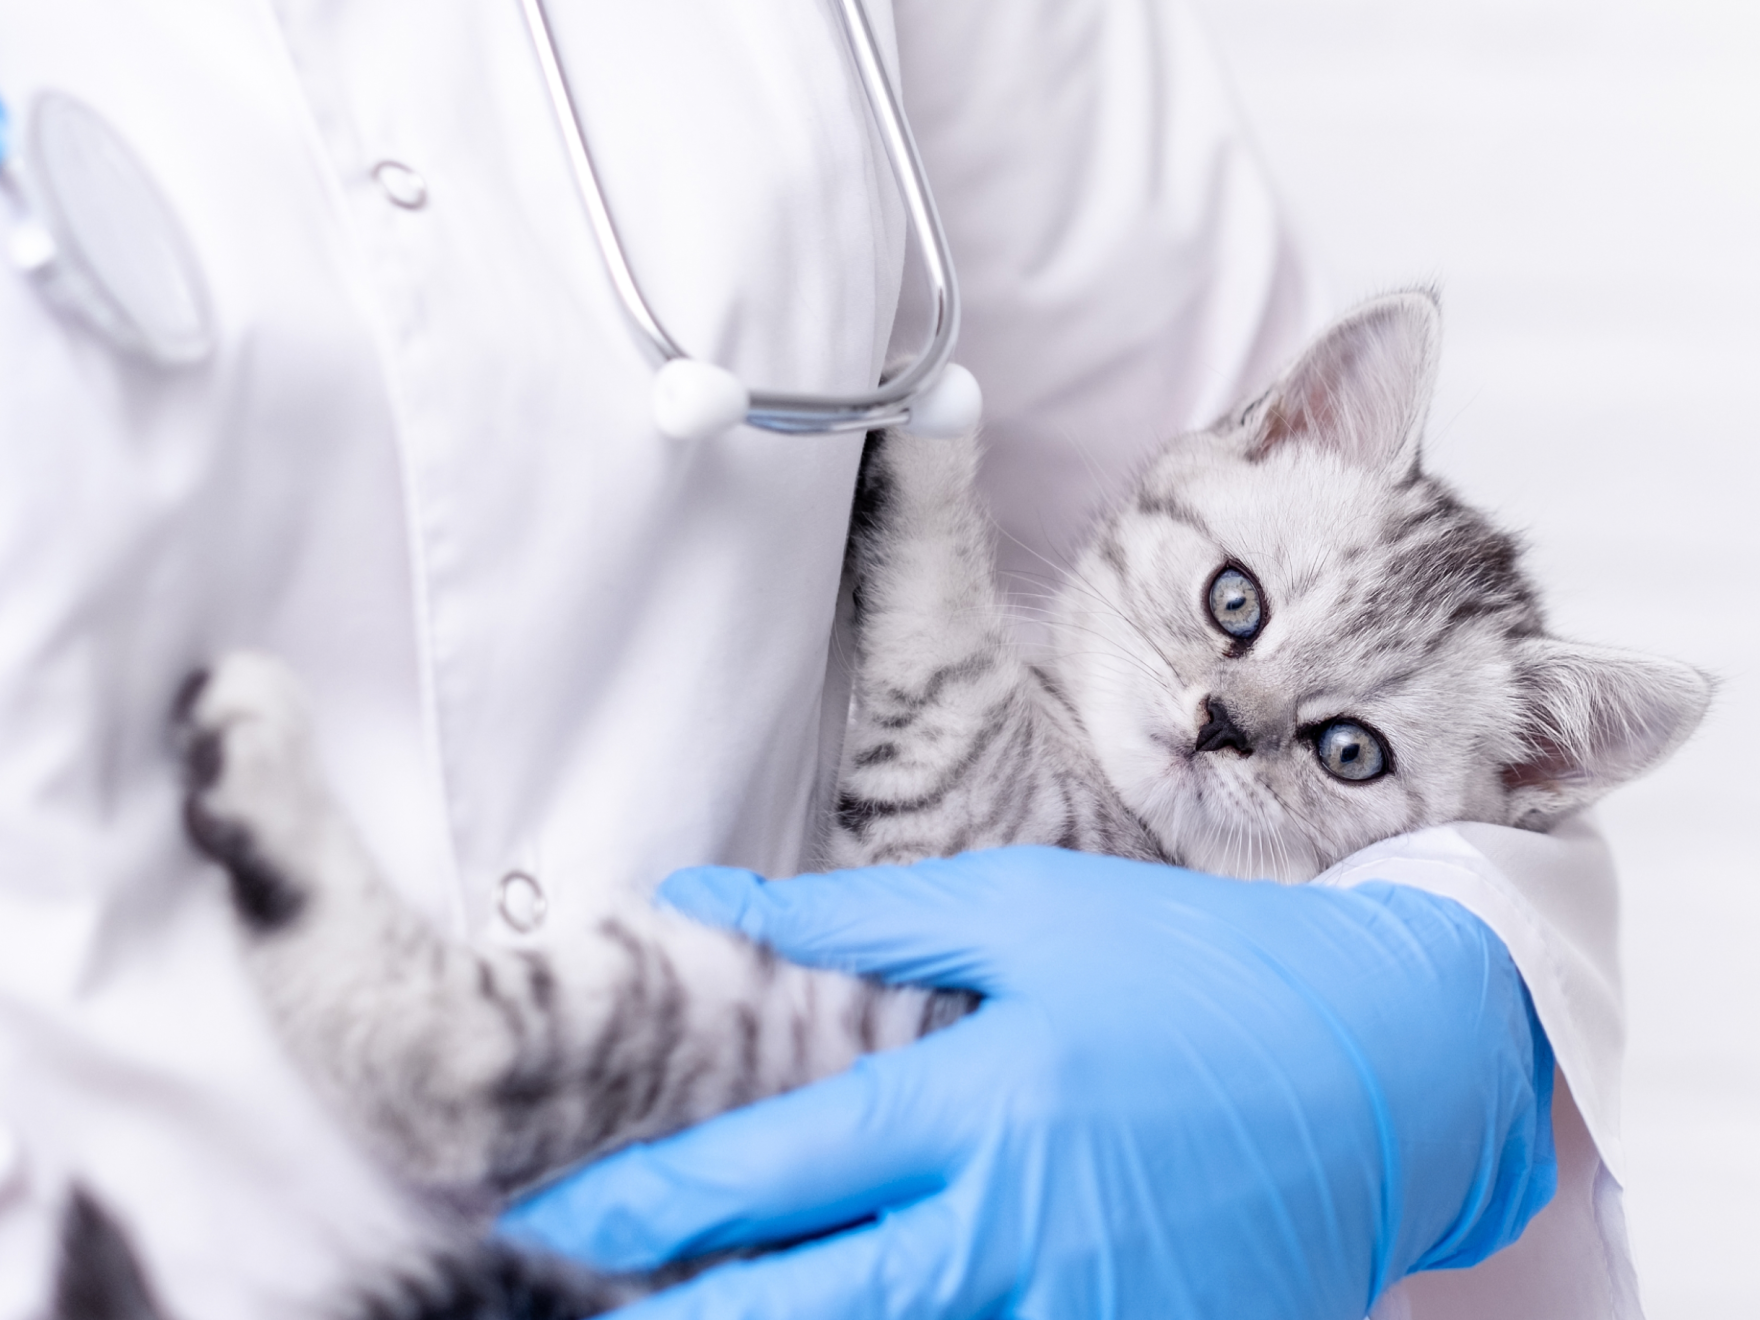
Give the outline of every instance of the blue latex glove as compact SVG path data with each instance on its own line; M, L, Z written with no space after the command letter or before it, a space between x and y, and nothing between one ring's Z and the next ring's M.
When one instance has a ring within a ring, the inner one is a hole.
M647 1269L669 1258L859 1226L787 1251L723 1267L630 1309L634 1317L1188 1317L1361 1320L1383 1288L1412 1270L1470 1265L1513 1240L1554 1191L1550 1050L1507 951L1486 926L1453 902L1393 885L1291 889L1052 849L1020 848L776 883L727 868L679 872L662 887L663 899L703 921L734 928L800 962L983 993L974 1016L911 1047L864 1059L843 1075L603 1161L508 1212L503 1231L606 1269Z

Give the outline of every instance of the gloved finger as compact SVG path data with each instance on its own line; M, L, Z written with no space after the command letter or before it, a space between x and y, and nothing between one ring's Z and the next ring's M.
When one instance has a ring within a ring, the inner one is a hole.
M975 1017L904 1049L862 1058L848 1071L812 1086L726 1114L670 1139L617 1153L536 1194L502 1216L503 1233L606 1270L646 1270L670 1260L735 1247L786 1241L836 1228L933 1193L959 1163L980 1106L945 1078L962 1075L975 1048L969 1038L986 1026Z
M991 1313L970 1278L971 1234L948 1197L928 1199L864 1227L783 1253L719 1267L686 1284L659 1294L616 1313L631 1320L783 1320L834 1316L841 1320L886 1320L927 1315L960 1317Z
M994 945L993 919L988 925L981 919L985 899L999 884L995 853L932 860L905 867L874 867L767 882L748 870L700 866L675 872L659 888L660 899L696 920L737 930L795 962L898 981L991 993L999 990L988 950Z

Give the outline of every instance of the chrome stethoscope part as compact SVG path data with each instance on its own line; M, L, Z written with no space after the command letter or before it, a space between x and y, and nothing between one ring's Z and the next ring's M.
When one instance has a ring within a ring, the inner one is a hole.
M601 255L627 316L661 362L653 383L652 407L658 429L672 438L706 438L741 422L770 431L801 434L861 431L896 425L924 435L957 435L977 423L982 397L970 373L948 362L959 330L959 295L947 244L914 141L883 65L861 0L834 0L838 17L893 175L901 191L930 285L934 322L927 348L910 366L867 393L839 397L750 390L729 370L691 358L669 335L646 300L626 258L594 167L567 77L559 59L544 0L521 1L580 197L587 211Z
M61 92L44 92L33 101L27 127L26 174L15 168L4 107L0 104L0 193L12 214L5 245L12 264L35 282L52 305L83 323L121 353L152 366L172 368L199 364L213 353L216 338L212 312L199 264L174 212L129 146L93 108Z

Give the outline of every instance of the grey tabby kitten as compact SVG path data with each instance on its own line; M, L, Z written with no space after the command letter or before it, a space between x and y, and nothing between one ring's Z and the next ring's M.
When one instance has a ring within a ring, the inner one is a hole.
M1208 428L1167 445L1099 525L1053 601L1053 653L1041 667L1020 657L991 577L988 529L971 492L975 451L889 435L864 471L866 513L854 542L862 614L854 710L844 757L835 861L844 866L1027 841L1164 860L1224 875L1304 881L1372 841L1457 819L1542 830L1660 762L1696 727L1710 700L1709 680L1684 664L1551 638L1514 541L1420 468L1420 441L1436 367L1439 315L1433 295L1412 291L1368 302L1326 332L1269 392Z
M1429 295L1410 292L1368 303L1326 333L1268 393L1204 431L1172 442L1103 521L1055 600L1053 654L1039 667L1021 658L993 574L990 529L972 492L976 445L876 436L864 465L851 540L858 661L830 861L859 866L1024 841L1173 862L1229 875L1303 881L1367 843L1426 825L1469 819L1541 830L1663 759L1700 720L1709 683L1686 666L1550 638L1512 540L1419 469L1419 441L1435 365L1438 313ZM191 837L227 871L250 965L281 1033L320 1090L400 1177L449 1203L482 1206L561 1167L843 1069L859 1052L901 1045L960 1016L969 1002L795 968L736 938L608 894L598 924L564 948L511 949L450 943L399 903L320 777L296 686L274 660L241 653L192 683L182 701ZM374 1318L595 1314L649 1285L584 1277L489 1246L443 1246L429 1259L376 1283L351 1304Z

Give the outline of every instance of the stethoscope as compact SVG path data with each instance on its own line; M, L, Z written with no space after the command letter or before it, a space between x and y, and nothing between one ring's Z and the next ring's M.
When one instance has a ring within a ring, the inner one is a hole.
M10 214L6 235L6 254L58 310L85 324L123 357L167 370L204 362L215 350L215 325L201 270L177 217L138 158L101 116L77 99L52 90L38 96L32 106L24 147L33 168L21 176L5 104L0 102L0 202Z
M834 8L925 266L933 318L929 341L915 361L863 394L825 395L753 390L728 369L689 356L668 333L644 295L624 251L596 172L576 103L558 53L544 0L520 0L577 190L623 311L657 363L649 397L654 423L663 434L678 440L706 439L743 423L768 431L795 434L849 433L894 426L925 436L955 436L977 424L982 396L970 372L950 362L959 324L959 295L949 250L916 147L860 0L835 0ZM97 112L71 96L51 91L36 97L20 151L14 151L4 104L0 102L0 195L11 213L6 246L11 260L57 309L83 323L121 355L157 368L175 369L203 363L215 351L216 327L200 264L172 206L124 140Z

